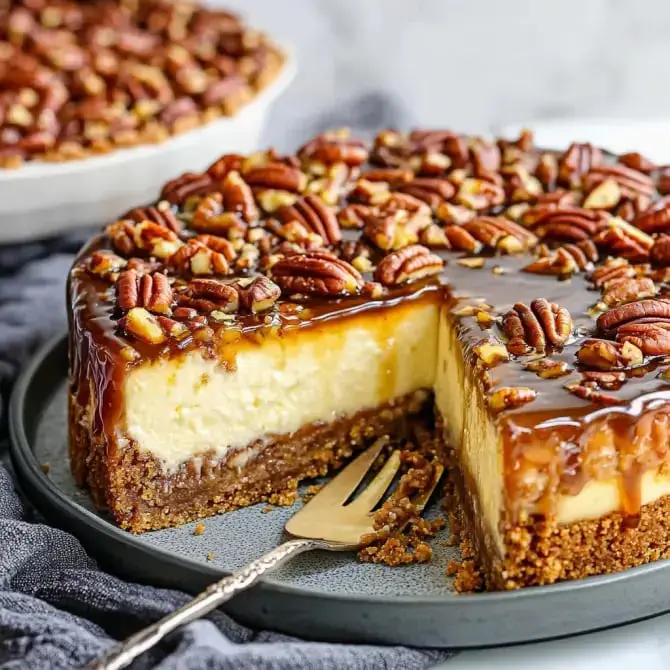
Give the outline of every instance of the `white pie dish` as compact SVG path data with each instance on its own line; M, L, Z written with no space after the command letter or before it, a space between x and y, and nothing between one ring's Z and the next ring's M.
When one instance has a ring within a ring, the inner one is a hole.
M234 116L222 118L156 145L148 145L116 150L108 154L75 161L56 163L30 162L17 169L0 170L0 243L9 243L52 236L72 229L105 224L115 219L124 211L154 200L164 183L184 172L203 170L222 154L227 152L250 153L257 147L273 102L288 87L296 72L295 58L291 50L285 48L286 61L277 78Z

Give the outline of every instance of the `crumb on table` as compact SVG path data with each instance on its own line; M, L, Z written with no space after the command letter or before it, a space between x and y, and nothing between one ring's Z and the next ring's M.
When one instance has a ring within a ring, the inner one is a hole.
M205 529L205 524L201 522L197 524L196 525L193 531L193 535L198 536L202 535L204 533Z

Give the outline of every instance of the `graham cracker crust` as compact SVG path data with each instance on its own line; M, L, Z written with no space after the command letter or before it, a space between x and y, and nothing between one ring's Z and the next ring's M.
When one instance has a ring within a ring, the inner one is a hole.
M615 512L601 518L560 525L553 518L530 517L526 523L514 525L501 522L505 553L502 557L490 551L491 541L476 516L473 498L466 484L467 475L458 465L453 466L453 450L448 459L452 464L449 470L445 507L449 514L452 531L457 533L464 561L462 567L464 574L460 591L485 590L512 590L530 586L549 585L560 581L575 580L596 575L614 573L661 559L670 558L670 495L653 502L642 506L638 517L632 518L620 512Z
M92 436L86 421L86 409L79 406L73 397L70 403L71 420L70 457L77 484L88 487L96 506L110 510L119 526L134 533L169 527L262 502L279 505L292 504L296 498L298 485L301 480L321 476L338 467L356 451L366 446L369 441L386 434L399 435L406 431L407 423L425 410L428 393L415 392L376 408L327 424L307 426L294 434L266 438L217 460L205 454L187 461L175 473L165 473L159 461L149 454L141 453L132 442L116 437L116 444L107 444L103 436Z

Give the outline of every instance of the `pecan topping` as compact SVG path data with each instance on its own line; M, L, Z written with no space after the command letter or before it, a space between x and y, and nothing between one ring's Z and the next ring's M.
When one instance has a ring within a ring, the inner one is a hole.
M581 363L589 367L604 370L619 369L641 364L644 358L639 348L629 343L624 344L600 339L589 339L584 341L577 353L577 357Z
M593 239L596 244L610 252L635 262L642 262L648 259L650 251L653 245L653 239L634 226L619 218L613 218L608 222L606 227L597 234Z
M658 266L665 267L670 266L670 235L662 235L656 239L650 253L650 259L653 264Z
M462 227L455 225L451 225L444 228L444 233L449 243L453 249L464 251L471 253L476 253L481 250L482 244L470 233Z
M400 250L390 253L379 262L375 271L375 279L385 286L395 286L437 274L441 271L444 261L422 245L412 245Z
M250 223L256 221L259 215L252 190L249 186L240 176L239 172L235 171L229 171L222 183L222 199L225 210L239 214L243 221Z
M482 179L466 178L461 183L458 191L455 197L455 202L476 211L483 211L503 204L505 200L505 192L502 187Z
M582 176L591 171L593 167L599 165L602 159L602 152L590 144L573 143L559 159L558 175L560 183L572 188L579 188Z
M352 295L359 291L363 283L362 276L352 265L328 252L316 252L300 253L284 257L272 266L271 272L272 277L285 293L292 294L296 293L325 296Z
M631 278L636 276L635 270L631 265L629 261L623 258L609 258L605 263L593 271L589 278L597 288L605 287L611 281L626 278Z
M342 236L339 222L332 209L325 205L321 199L314 195L308 195L289 206L280 207L275 213L278 219L286 225L294 221L298 222L307 230L319 236L323 244L330 246L335 245L341 241Z
M648 322L645 318L630 322L618 327L617 332L617 340L625 344L633 345L638 348L646 355L654 356L670 354L670 319L665 320L652 318Z
M116 286L118 308L122 311L127 311L136 307L145 307L148 311L158 314L169 315L173 301L173 292L168 280L164 274L157 272L153 274L145 274L141 276L134 270L130 269L120 273Z
M456 190L452 183L447 178L437 178L417 177L409 183L399 186L396 190L414 197L430 206L434 212L440 204L448 200L455 194Z
M670 301L662 299L643 299L613 308L600 315L597 321L598 327L604 331L609 331L617 329L621 326L630 322L642 319L653 321L657 319L670 319Z
M328 165L335 163L344 163L349 166L356 167L367 161L368 152L363 142L350 139L348 137L335 134L325 134L304 145L298 152L298 158L307 161L316 161Z
M495 338L489 338L478 342L473 348L473 352L477 358L480 365L482 365L486 368L490 368L495 367L498 363L509 360L509 352L505 345Z
M201 302L196 302L195 304L205 308L209 306L208 302L211 301L216 309L226 313L232 313L237 311L239 306L239 295L238 290L234 286L215 279L193 279L189 283L186 295L191 298L198 299L206 299ZM203 311L215 311L212 309L203 309Z
M539 259L521 269L528 273L564 276L583 271L588 271L598 259L598 253L594 244L589 240L583 240L575 244L565 244L550 252L546 247L543 248Z
M565 375L569 373L570 369L567 363L563 361L556 361L546 358L541 358L541 359L530 361L524 364L524 368L535 373L540 377L546 379L554 379Z
M212 236L203 236L210 244L203 243L200 239L191 239L166 260L167 265L181 272L189 272L194 275L227 274L230 270L229 262L225 254L212 248L214 239L221 240Z
M175 205L179 205L189 198L196 195L204 195L213 191L217 190L218 186L209 174L189 173L184 174L177 178L167 182L161 193L161 198Z
M636 227L649 234L666 232L670 231L670 198L665 197L652 204L651 206L634 219L633 223Z
M622 193L618 183L614 178L608 177L594 187L589 193L584 201L583 206L586 209L593 209L608 210L612 209L618 205L622 197Z
M261 187L269 189L274 189L296 193L304 191L307 184L307 177L299 168L280 163L272 163L267 165L256 167L249 170L244 173L244 179L249 186Z
M522 355L532 349L538 352L544 352L547 346L555 346L560 347L566 343L572 333L572 319L568 311L554 303L550 303L544 299L536 299L531 303L530 307L522 303L515 304L513 309L507 312L503 317L502 328L509 341L507 345L509 351L515 355Z
M126 218L137 223L145 221L151 221L167 228L176 234L180 234L182 230L182 224L166 201L162 201L156 206L152 206L144 208L136 208L127 213Z
M512 409L523 405L534 400L537 395L535 390L525 387L502 387L492 392L488 398L488 403L492 410L499 412L508 409Z
M574 383L564 386L568 391L579 398L603 405L612 405L618 402L616 398L610 395L595 390L596 384L595 382L586 382L583 384Z
M636 299L655 296L656 292L656 288L652 279L645 277L640 278L629 278L613 279L607 282L605 289L602 296L602 301L609 307L613 307Z
M143 221L139 224L135 224L129 220L121 220L107 226L106 233L117 251L127 256L147 254L162 259L166 258L177 250L181 244L176 234L164 227L151 221Z
M606 390L617 390L626 382L626 373L622 371L585 371L581 374L585 382L593 382L599 387Z
M88 263L87 269L95 275L104 279L115 281L118 274L126 265L126 260L115 254L108 251L99 250L92 253Z
M264 276L258 276L253 279L247 284L238 283L237 288L239 295L239 303L240 311L254 314L268 310L276 303L280 296L282 290L272 281Z
M165 341L167 337L160 324L158 318L142 307L133 307L128 312L118 323L120 329L126 333L134 336L140 340L152 344L159 344Z
M469 233L477 240L487 247L497 249L508 254L519 253L535 245L537 238L523 227L502 217L479 217L462 225L462 228Z
M222 181L231 172L235 171L239 172L245 159L244 155L238 154L224 154L211 165L206 171L213 178Z
M647 174L651 173L656 167L654 163L637 152L631 152L619 156L619 162L629 168L633 170Z
M590 191L607 179L613 179L618 185L622 195L628 198L633 198L639 195L647 197L652 197L655 192L653 181L649 176L621 165L599 165L592 168L590 172L584 177L584 185L587 191Z
M555 208L551 205L539 205L528 210L522 217L523 223L531 228L538 237L543 239L567 242L577 242L591 238L605 226L609 217L605 212L594 210L588 210L576 207Z

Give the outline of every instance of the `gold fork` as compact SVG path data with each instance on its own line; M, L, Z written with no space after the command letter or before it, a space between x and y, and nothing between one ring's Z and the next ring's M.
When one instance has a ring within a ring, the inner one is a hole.
M381 438L349 464L303 507L289 519L285 526L286 533L297 539L291 539L209 587L186 605L113 647L105 656L87 667L97 670L118 670L126 667L141 654L151 648L176 629L209 613L242 591L252 586L264 575L280 566L297 554L314 549L337 551L348 551L360 548L362 536L374 532L374 509L386 492L400 468L400 451L394 451L368 485L356 498L347 504L348 499L358 487L388 442L388 438ZM436 465L430 486L411 500L419 512L423 511L443 473L443 466Z

